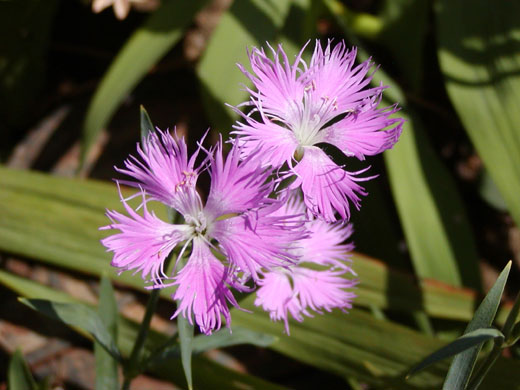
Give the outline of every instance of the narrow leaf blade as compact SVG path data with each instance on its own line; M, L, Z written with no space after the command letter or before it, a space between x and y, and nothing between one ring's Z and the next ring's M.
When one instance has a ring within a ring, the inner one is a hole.
M497 279L495 283L486 296L476 311L473 318L468 325L465 331L465 334L481 328L489 327L492 323L495 317L511 267L511 260L506 266ZM481 347L477 346L469 350L462 353L455 357L450 367L445 381L443 387L444 390L455 389L463 389L468 383Z
M504 338L504 335L496 329L492 328L482 328L465 334L428 356L410 370L408 377L439 361L456 355L473 347L481 345L486 341L499 338Z
M188 320L180 314L177 318L177 322L180 342L181 356L181 360L189 390L193 390L193 385L191 363L192 352L194 335L194 326L190 324Z
M99 343L95 343L94 347L96 367L96 390L109 390L119 388L118 373L118 367L117 362ZM117 304L112 286L109 279L105 275L101 278L100 287L100 291L98 311L100 317L113 339L117 341L117 329L118 313Z

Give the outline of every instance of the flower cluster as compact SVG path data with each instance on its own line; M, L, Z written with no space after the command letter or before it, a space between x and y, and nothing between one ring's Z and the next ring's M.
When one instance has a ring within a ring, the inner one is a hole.
M355 66L356 50L347 50L343 41L333 46L330 41L324 50L318 41L310 62L303 61L304 48L291 63L281 47L271 49L272 59L262 49L253 49L250 55L251 73L240 67L253 84L248 101L241 105L251 108L245 114L235 107L242 119L236 124L230 152L224 157L222 139L210 150L202 148L202 140L193 155L189 158L185 139L160 130L150 133L137 149L138 157L131 156L118 171L128 177L122 184L136 187L142 200L140 210L134 210L121 195L127 215L114 211L106 212L112 223L102 228L120 231L102 240L103 245L114 253L112 265L121 271L130 270L137 272L155 288L175 287L172 297L178 303L173 317L182 315L208 335L221 327L223 318L229 328L231 319L229 306L240 307L232 292L250 292L256 289L255 304L268 312L273 320L284 320L287 334L289 316L301 322L304 316L334 309L349 310L354 296L355 274L350 267L349 253L354 245L345 243L352 233L352 226L348 223L351 203L359 209L361 195L367 195L359 183L371 178L359 176L364 172L350 172L336 163L322 148L323 144L332 144L346 155L363 159L392 147L400 135L403 120L391 117L397 107L378 108L384 86L370 88L372 63L368 61ZM175 210L182 219L179 223L164 222L148 209L149 201L158 201ZM197 190L198 177L206 171L210 177L210 188L205 202ZM173 272L164 268L169 255L174 261Z

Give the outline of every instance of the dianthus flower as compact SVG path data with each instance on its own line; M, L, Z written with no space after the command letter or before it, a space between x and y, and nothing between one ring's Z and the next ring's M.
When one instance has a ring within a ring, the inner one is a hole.
M349 265L349 253L353 248L353 244L343 244L352 234L352 225L341 222L332 224L318 219L312 219L305 222L309 234L297 242L293 253L300 259L297 264L288 268L279 267L262 273L262 278L258 281L259 286L255 305L260 306L269 313L272 320L284 320L286 333L289 334L289 315L299 322L303 321L304 315L312 317L311 310L320 314L325 310L330 311L335 308L345 310L352 307L352 301L355 295L351 290L357 284L356 280L347 278L348 275L355 275ZM284 207L277 212L281 214L303 215L305 207L301 201L292 198Z
M306 236L300 216L288 216L275 213L282 203L269 198L273 185L268 180L270 173L253 158L240 159L241 150L235 146L224 160L221 141L214 150L206 151L208 156L198 168L193 167L200 148L189 160L185 140L161 131L151 134L137 150L141 159L131 157L125 161L125 168L119 171L133 178L122 183L140 188L142 216L122 200L128 216L115 211L106 211L113 223L101 229L113 229L121 231L102 240L102 244L114 253L112 264L121 271L132 270L151 280L156 288L172 285L177 287L172 299L178 300L178 307L172 318L180 314L198 325L203 333L208 334L220 328L223 316L228 328L231 320L228 305L238 306L230 288L242 291L250 290L244 284L250 278L258 282L260 270L286 267L297 262L297 255L292 251L295 242ZM184 224L171 224L161 220L146 207L149 200L159 201L174 209L184 217ZM209 195L204 205L196 189L199 173L207 168L211 179ZM181 268L171 277L165 275L164 261L175 248L179 248L174 269ZM191 252L185 266L178 264L190 247ZM164 279L172 279L172 283L164 284Z
M287 174L297 176L291 188L301 188L306 206L312 214L328 221L336 221L336 211L342 219L350 219L350 202L359 210L360 204L360 195L367 195L359 182L371 179L358 176L366 170L351 173L338 165L320 148L320 144L330 144L336 146L347 156L354 156L363 161L365 156L376 155L393 146L400 136L403 119L390 117L398 110L396 105L378 109L384 86L370 87L373 63L369 60L355 66L356 49L348 50L343 41L332 47L329 40L325 51L317 40L309 65L302 59L305 46L291 63L281 46L276 50L271 47L272 59L261 49L254 48L249 54L252 73L239 64L243 73L252 81L254 88L248 89L251 99L241 105L252 106L251 112L245 114L236 108L244 120L234 126L239 145L243 145L242 153L246 156L256 153L265 163L275 168L287 167Z

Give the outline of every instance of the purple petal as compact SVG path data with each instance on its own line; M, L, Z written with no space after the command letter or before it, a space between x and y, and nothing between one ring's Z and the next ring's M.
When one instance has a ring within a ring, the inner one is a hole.
M330 311L336 308L343 310L350 309L355 295L350 289L355 287L358 281L345 278L346 271L334 271L328 270L318 271L305 268L301 266L294 266L290 270L280 269L265 273L263 278L258 281L259 288L256 292L255 306L260 306L270 314L272 321L284 320L286 333L289 334L289 327L288 320L289 314L297 321L302 322L305 316L312 317L310 310L322 315L323 310Z
M352 301L355 296L353 292L345 290L354 288L357 283L356 280L347 279L344 275L345 271L332 271L328 270L322 271L313 270L301 267L298 267L293 273L294 291L298 298L302 308L309 308L316 312L321 314L323 309L330 312L332 309L337 308L343 310L352 308Z
M211 234L219 243L232 266L251 275L254 280L258 280L258 271L262 268L268 268L293 264L298 260L294 254L294 242L306 236L303 227L303 222L294 216L269 216L270 211L265 208L255 212L215 222L215 229Z
M332 41L329 41L324 51L318 39L310 64L310 68L307 81L309 88L312 92L313 99L317 104L321 100L326 99L334 102L338 114L355 108L363 99L379 94L384 87L368 88L372 78L372 74L367 74L373 67L373 63L369 60L364 62L357 66L354 66L357 53L357 49L348 50L344 42L342 41L335 45L333 49L331 47Z
M353 234L353 229L351 224L345 223L343 221L332 224L319 219L314 219L306 223L306 227L309 232L309 236L301 240L299 253L300 257L300 262L305 262L314 263L322 265L332 265L340 268L347 269L345 262L349 261L349 254L354 248L353 243L343 243Z
M187 188L194 188L198 175L198 169L193 168L198 151L188 160L187 147L184 139L173 136L168 133L157 130L157 132L151 132L142 146L138 143L137 148L141 160L131 156L125 162L125 169L116 168L118 172L128 175L134 180L121 181L121 183L135 187L141 187L153 199L164 203L177 209L181 206L177 204L178 193ZM184 210L178 210L181 214Z
M148 212L146 203L143 199L143 217L137 213L122 199L125 208L130 216L125 216L116 211L107 211L106 215L112 220L112 224L99 228L103 230L114 229L121 231L100 241L110 251L115 252L111 265L120 269L120 271L131 270L142 273L143 279L150 276L153 281L160 284L162 279L166 277L163 268L164 261L175 246L188 238L190 227L183 225L174 225L164 222L155 216L153 212Z
M363 160L366 155L375 155L393 147L393 145L397 142L402 131L403 122L403 118L391 118L389 117L398 111L397 106L392 106L381 109L377 109L380 100L380 96L376 98L368 99L354 112L335 124L323 130L322 141L335 145L347 155L356 157Z
M228 286L231 282L228 271L220 261L213 255L205 242L199 238L194 238L192 252L187 263L175 278L174 284L178 287L172 299L180 301L178 307L172 318L181 314L193 325L194 321L200 328L201 332L207 335L221 328L223 316L227 327L230 327L231 319L228 302L233 306L239 307Z
M280 167L283 163L292 159L298 145L298 143L292 131L274 122L267 118L263 118L263 121L259 122L251 117L244 116L246 123L237 122L234 126L235 130L231 133L238 135L238 143L244 156L256 155L262 162L264 166Z
M323 218L326 222L336 221L335 212L338 212L342 219L350 219L350 203L352 203L356 209L360 209L360 197L357 195L367 195L366 191L356 182L369 180L371 178L358 178L356 175L365 171L355 172L347 172L341 167L336 165L322 150L317 147L305 147L302 160L291 169L298 177L296 181L292 184L292 189L301 185L305 203L310 212L314 215Z
M249 73L243 66L239 65L239 67L242 71L254 84L256 91L249 89L248 90L255 99L261 102L262 107L275 115L279 117L285 117L291 101L300 101L303 97L305 86L300 80L303 72L300 68L300 61L305 45L292 64L280 44L276 51L269 46L274 57L272 61L265 53L263 49L254 48L249 54L249 58L253 74Z
M211 162L210 168L211 184L210 191L205 209L206 212L216 217L233 213L241 213L251 209L260 207L272 201L268 197L272 189L272 185L268 180L271 172L260 165L257 159L247 158L244 160L240 160L241 148L235 145L226 157L225 162L222 153L222 142L217 145L214 158Z
M271 320L276 321L283 320L285 324L285 330L288 335L290 334L288 320L288 313L299 322L303 321L302 314L309 315L302 307L294 292L291 282L289 271L285 270L276 271L265 273L264 277L258 281L259 287L256 292L256 298L254 304L261 307L269 313Z

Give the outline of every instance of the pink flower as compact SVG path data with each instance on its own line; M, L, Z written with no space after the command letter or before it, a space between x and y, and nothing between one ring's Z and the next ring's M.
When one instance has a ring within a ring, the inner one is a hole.
M189 160L184 140L161 132L149 136L144 146L137 149L143 162L133 157L126 162L126 169L119 170L132 178L124 182L140 189L143 197L142 216L136 212L122 199L129 217L114 211L107 212L113 223L102 228L121 231L102 240L108 250L114 252L113 265L122 271L131 270L142 273L143 278L150 277L154 287L159 288L173 285L178 287L173 297L180 302L174 317L182 313L191 323L197 323L203 333L209 334L221 326L221 315L229 327L230 319L228 304L238 306L230 289L249 290L243 285L251 275L257 280L259 269L270 269L274 267L286 267L297 262L297 255L291 252L294 242L306 236L299 216L288 216L273 214L279 207L275 200L268 198L273 186L267 181L271 173L261 166L256 159L239 160L240 148L234 147L226 159L223 159L221 141L214 150L207 152L208 157L205 161L212 179L208 199L205 206L195 188L200 168L194 168L194 161L199 149ZM158 200L177 210L184 218L184 224L170 224L162 221L147 209L147 195L153 200ZM175 269L181 268L172 278L165 275L164 262L168 255L177 248ZM191 249L187 263L182 267L184 254ZM164 284L164 279L173 279L172 283ZM223 263L218 257L226 258Z
M403 119L390 117L399 109L395 106L378 109L384 86L370 88L372 61L355 66L356 49L347 50L344 42L340 42L332 48L330 40L324 51L318 40L310 64L303 61L302 56L305 46L291 63L280 45L276 51L270 46L273 60L261 49L254 48L249 55L252 73L239 66L245 75L253 82L254 89L249 89L251 100L245 104L253 107L247 115L238 111L244 120L234 126L243 155L255 153L263 160L263 164L279 168L286 163L290 172L299 178L292 188L299 186L303 191L305 204L312 213L329 221L336 221L336 211L342 219L350 219L349 202L359 209L360 195L367 195L358 182L370 178L358 178L356 173L346 171L331 160L318 144L327 143L336 146L347 156L353 156L363 160L365 156L378 154L393 146L401 134Z
M358 282L347 277L355 274L349 265L349 253L353 248L353 244L342 244L352 233L352 226L341 222L332 224L316 218L305 223L309 234L295 243L295 251L299 258L297 266L286 268L279 267L263 273L263 277L258 282L257 297L254 304L260 306L269 313L272 320L277 321L282 319L285 323L285 330L289 335L289 315L301 323L306 315L312 317L311 311L322 314L324 310L329 311L335 308L345 310L352 307L352 301L355 295L351 290ZM289 214L296 213L305 209L302 203L292 198L281 212Z

